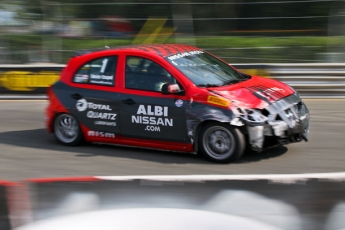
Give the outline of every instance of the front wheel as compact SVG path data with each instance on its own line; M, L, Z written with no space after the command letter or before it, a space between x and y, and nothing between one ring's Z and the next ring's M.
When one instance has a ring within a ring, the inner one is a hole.
M59 142L60 142L66 145L72 146L80 144L82 140L82 133L80 129L78 121L72 115L68 114L60 114L55 118L54 125L54 131L55 135Z
M199 149L202 155L208 159L214 162L223 163L228 163L237 159L242 156L245 148L245 140L243 135L240 130L229 125L215 122L207 123L202 129L198 141Z

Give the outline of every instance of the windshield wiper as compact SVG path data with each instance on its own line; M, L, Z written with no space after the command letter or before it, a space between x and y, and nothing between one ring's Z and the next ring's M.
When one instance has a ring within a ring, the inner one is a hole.
M204 87L218 87L221 85L217 84L198 84L195 86Z
M239 71L238 73L243 77L246 79L250 79L252 76Z

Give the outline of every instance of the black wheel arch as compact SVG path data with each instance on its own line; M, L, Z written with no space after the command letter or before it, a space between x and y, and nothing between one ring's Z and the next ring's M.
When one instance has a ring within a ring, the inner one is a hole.
M205 125L209 124L210 123L216 123L227 124L231 127L233 127L238 129L243 133L241 134L246 135L246 133L245 126L235 126L231 125L228 121L223 121L212 119L207 119L209 120L205 120L199 123L194 130L193 134L193 147L195 152L198 153L198 139L200 135L201 131Z

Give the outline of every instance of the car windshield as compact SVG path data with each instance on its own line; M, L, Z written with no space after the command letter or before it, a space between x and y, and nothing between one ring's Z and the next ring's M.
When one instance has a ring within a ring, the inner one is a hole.
M209 54L199 50L195 51L187 52L169 56L165 59L171 63L193 82L196 85L202 87L214 87L227 85L236 83L247 80L248 76L240 73L231 67L227 64L223 62Z

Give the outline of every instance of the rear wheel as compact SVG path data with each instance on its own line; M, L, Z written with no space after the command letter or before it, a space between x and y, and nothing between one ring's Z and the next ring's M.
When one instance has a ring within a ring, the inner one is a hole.
M202 155L208 159L214 162L223 163L228 163L237 159L242 156L245 148L245 140L243 135L240 130L229 125L215 122L206 124L202 129L198 141L199 149Z
M54 125L54 131L55 135L59 142L63 143L63 144L72 146L80 144L82 140L82 133L80 129L78 121L71 115L69 114L60 114L55 118Z

